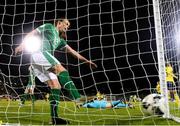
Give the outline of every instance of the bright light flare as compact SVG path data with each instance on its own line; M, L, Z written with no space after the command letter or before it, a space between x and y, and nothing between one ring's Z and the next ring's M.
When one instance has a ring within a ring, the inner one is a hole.
M26 37L24 41L25 45L25 50L31 53L35 52L39 50L41 46L41 41L40 37L34 36L29 36L31 37Z

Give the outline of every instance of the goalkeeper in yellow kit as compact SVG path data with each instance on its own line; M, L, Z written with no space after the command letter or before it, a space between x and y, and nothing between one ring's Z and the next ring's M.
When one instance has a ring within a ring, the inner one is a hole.
M170 63L167 63L166 66L166 78L167 86L169 93L170 100L172 101L176 100L175 101L179 106L180 104L180 102L179 97L176 91L176 86L174 80L175 77L177 80L177 76L174 75L173 70L173 69Z

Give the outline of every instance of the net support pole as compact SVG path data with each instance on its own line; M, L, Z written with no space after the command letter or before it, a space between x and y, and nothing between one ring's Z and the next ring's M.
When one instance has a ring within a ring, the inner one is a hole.
M169 104L168 101L168 93L166 81L165 63L164 53L164 49L162 33L161 20L160 15L159 0L153 0L153 4L154 18L155 26L156 42L157 49L158 65L159 73L160 87L161 93L165 98L165 105L167 109L167 111L164 115L165 118L170 118Z

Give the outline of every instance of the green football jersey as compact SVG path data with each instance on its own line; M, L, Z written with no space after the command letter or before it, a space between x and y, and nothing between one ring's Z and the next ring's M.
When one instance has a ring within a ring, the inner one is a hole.
M64 39L59 37L59 33L55 26L49 23L45 24L40 26L36 29L41 35L43 41L42 50L43 51L47 51L52 54L53 54L53 53L57 47L61 47L60 48L64 47L67 43Z

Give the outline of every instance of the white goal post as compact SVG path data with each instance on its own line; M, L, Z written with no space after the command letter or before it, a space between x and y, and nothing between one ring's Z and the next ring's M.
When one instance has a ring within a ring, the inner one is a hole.
M162 1L160 0L153 0L153 4L154 16L155 25L156 41L157 49L158 63L159 73L159 77L161 93L165 98L165 104L167 105L165 105L167 109L167 113L166 113L165 117L169 118L170 117L169 106L168 97L168 93L166 79L165 63L165 59L164 46L163 40L162 29L161 21L160 10L159 1Z
M156 42L157 46L158 64L159 72L159 76L161 91L162 95L166 98L166 105L168 109L168 110L165 116L167 118L171 118L172 106L170 108L169 96L170 98L168 91L169 92L167 88L166 77L165 65L166 63L171 64L171 65L174 70L173 72L175 73L176 79L175 83L176 85L176 94L178 98L179 96L179 79L180 72L179 74L180 69L179 64L180 59L179 56L179 46L180 48L179 41L180 43L179 34L179 13L180 1L172 0L153 0L154 19L155 23ZM178 99L178 108L174 110L178 110L180 102ZM179 121L178 117L176 121Z

